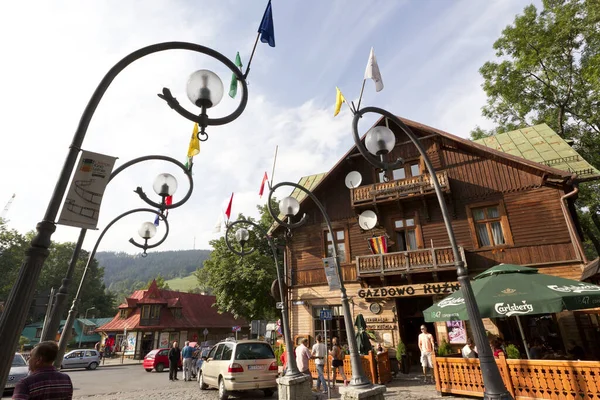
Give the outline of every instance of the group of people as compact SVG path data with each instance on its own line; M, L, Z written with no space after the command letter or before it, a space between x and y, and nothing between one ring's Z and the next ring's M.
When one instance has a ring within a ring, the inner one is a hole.
M337 376L338 372L343 379L345 387L349 383L344 371L343 364L345 353L339 344L336 336L332 340L332 347L329 351L324 343L321 335L317 335L315 344L309 349L309 342L308 338L302 339L301 343L295 350L296 363L300 372L306 375L311 375L309 368L309 360L313 359L317 370L318 375L315 391L328 394L328 386L325 377L325 367L328 354L332 357L332 365L333 379L332 388L335 388ZM283 367L283 373L286 373L288 366L287 352L284 345L283 352L280 357Z
M191 381L195 379L203 361L200 355L200 348L197 344L195 347L191 346L189 341L185 341L183 349L178 348L178 342L174 341L168 354L169 364L169 381L178 381L177 374L179 363L181 360L184 377L184 381Z

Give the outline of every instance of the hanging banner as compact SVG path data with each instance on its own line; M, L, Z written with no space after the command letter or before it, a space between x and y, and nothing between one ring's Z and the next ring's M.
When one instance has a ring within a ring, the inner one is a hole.
M330 290L339 290L341 286L340 285L340 279L338 275L335 261L334 257L329 257L323 259L324 270Z
M77 168L73 177L63 205L58 224L71 226L88 229L96 229L98 221L101 203L105 189L113 169L116 158L109 156L82 150Z

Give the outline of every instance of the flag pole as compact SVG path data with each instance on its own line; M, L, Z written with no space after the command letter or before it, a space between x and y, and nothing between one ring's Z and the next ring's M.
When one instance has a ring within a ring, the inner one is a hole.
M257 45L261 33L259 32L257 35L248 63L246 69L246 71L243 76L244 78L245 79L246 79L249 72L250 67Z
M275 168L277 156L278 149L278 145L276 145L276 147L273 164L271 179L271 181L269 184L269 189L273 188L272 187L273 180Z
M366 79L363 79L362 87L360 93L360 95L358 101L357 112L360 108L360 105L362 98L364 90Z

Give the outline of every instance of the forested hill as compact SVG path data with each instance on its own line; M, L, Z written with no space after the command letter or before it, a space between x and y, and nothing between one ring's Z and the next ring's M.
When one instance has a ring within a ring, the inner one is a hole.
M197 269L203 266L203 262L208 258L211 252L210 250L182 250L176 251L150 252L147 257L143 257L139 254L134 255L122 252L97 252L96 257L100 266L104 268L104 281L107 288L115 293L130 293L134 290L140 288L150 280L160 275L166 280L174 278L188 276Z

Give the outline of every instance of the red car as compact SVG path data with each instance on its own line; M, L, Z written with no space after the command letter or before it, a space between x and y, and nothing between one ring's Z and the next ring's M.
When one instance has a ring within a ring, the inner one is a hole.
M158 372L162 372L165 368L169 369L169 361L168 356L169 348L162 348L153 350L144 357L143 366L146 371L150 372L154 369ZM178 369L181 370L182 368L181 358L178 362Z

